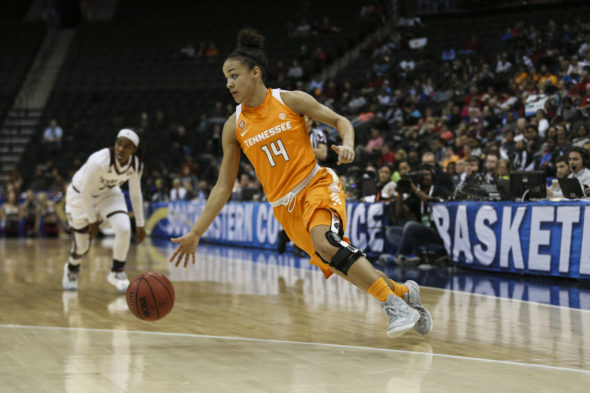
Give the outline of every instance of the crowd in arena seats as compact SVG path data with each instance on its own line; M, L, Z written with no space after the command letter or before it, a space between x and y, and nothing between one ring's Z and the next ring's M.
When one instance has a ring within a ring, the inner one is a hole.
M55 201L47 195L45 191L35 192L32 187L25 190L22 189L22 179L20 175L16 170L6 176L3 189L0 193L0 233L7 237L14 237L25 236L29 237L41 235L50 237L57 236L64 224L59 218ZM40 191L46 188L39 188Z
M387 162L394 172L404 156L414 155L407 160L411 170L416 170L420 163L417 158L428 152L435 153L435 169L452 174L455 189L463 183L468 172L478 172L482 181L493 183L500 177L508 177L512 170L543 170L549 178L556 175L556 158L567 153L572 146L580 146L590 152L590 136L588 132L588 104L590 100L590 49L589 24L582 20L559 24L549 19L531 24L518 22L506 29L511 33L498 34L494 53L481 46L476 37L467 37L464 47L451 58L443 56L449 48L432 49L427 46L416 51L407 50L407 42L415 33L412 28L394 31L388 40L374 43L365 50L374 59L373 68L367 68L362 84L351 89L346 82L341 84L331 81L325 85L337 86L332 90L309 90L322 101L352 118L357 132L357 160L351 169L377 180L375 168ZM473 156L476 161L466 166L465 161Z
M269 86L305 90L320 101L351 119L356 131L357 159L354 164L343 167L336 166L334 154L330 150L325 164L337 170L350 199L389 202L391 221L399 226L405 225L405 219L395 216L399 180L410 179L417 188L429 170L437 187L445 189L444 198L474 198L468 191L473 184L494 184L500 179L508 179L514 170L543 170L548 177L564 177L569 166L568 153L574 145L590 151L589 117L590 97L590 23L574 17L554 21L550 11L533 19L517 20L499 15L491 21L493 28L480 28L486 39L459 24L448 27L456 33L452 40L441 41L436 29L431 28L432 18L406 18L385 39L375 40L363 48L362 57L328 80L311 79L313 73L333 60L334 49L315 44L348 28L323 17L294 19L291 30L300 55L271 63ZM218 160L221 155L221 131L223 123L235 108L229 99L217 101L217 96L208 108L202 107L195 122L169 117L169 112L157 107L132 115L138 120L124 125L136 127L147 142L142 152L146 165L142 183L146 201L201 200L206 198L217 176ZM46 184L26 184L34 189L58 192L80 162L70 159L65 167L50 155L35 167L35 181ZM232 200L265 200L256 177L247 161L242 161ZM217 43L207 41L198 46L188 43L180 49L182 59L204 59L207 48L216 47ZM323 126L329 145L340 143L335 129ZM66 126L63 133L64 146L76 130ZM384 12L380 6L361 11L373 16ZM551 185L548 196L560 195ZM422 217L413 217L412 221L422 223ZM386 172L392 173L389 180L384 178ZM421 44L410 46L418 38Z

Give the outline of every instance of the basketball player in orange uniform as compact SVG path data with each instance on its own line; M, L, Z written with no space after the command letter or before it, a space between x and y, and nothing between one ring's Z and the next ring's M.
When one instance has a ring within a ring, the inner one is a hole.
M238 171L241 148L253 165L276 218L283 227L291 240L311 256L311 263L319 267L327 278L335 273L378 299L388 319L387 335L393 338L413 327L418 333L427 334L432 330L431 315L420 302L418 284L409 280L402 285L391 280L383 273L375 269L362 251L355 247L343 236L346 223L345 197L338 177L332 170L318 166L308 135L304 115L337 128L343 144L331 147L338 155L338 165L352 162L354 158L354 131L350 121L315 100L312 96L300 91L284 91L266 88L263 78L267 68L267 59L262 49L264 38L252 29L243 29L238 36L238 46L223 63L223 72L227 81L227 87L237 104L236 111L225 123L222 136L223 156L218 180L209 197L201 215L188 234L170 240L180 244L169 260L177 266L181 263L186 267L190 258L195 264L195 252L200 239L230 197Z

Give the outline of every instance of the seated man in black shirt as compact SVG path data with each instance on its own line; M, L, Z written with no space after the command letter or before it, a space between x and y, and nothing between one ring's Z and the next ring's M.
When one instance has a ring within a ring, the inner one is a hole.
M395 260L398 265L417 264L420 260L415 254L420 246L433 244L442 245L442 240L430 219L430 211L429 202L446 200L449 196L446 189L433 185L434 171L431 166L422 164L419 168L420 176L417 186L410 180L407 198L399 189L399 182L395 205L396 216L399 221L405 218L409 219L403 227L388 227L387 232L387 238L394 246L396 251Z

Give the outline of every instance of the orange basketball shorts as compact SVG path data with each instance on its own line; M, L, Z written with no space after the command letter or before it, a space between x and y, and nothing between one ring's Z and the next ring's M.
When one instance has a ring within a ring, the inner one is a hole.
M310 263L319 267L327 278L332 275L329 265L322 261L316 253L310 233L311 229L318 225L325 225L330 226L332 221L332 215L330 211L334 212L341 218L343 231L346 229L346 207L345 203L346 197L343 191L338 177L333 171L326 168L321 168L311 181L296 197L296 201L293 209L290 213L288 207L281 205L273 209L274 216L282 226L292 242L311 256ZM345 241L350 242L346 237Z

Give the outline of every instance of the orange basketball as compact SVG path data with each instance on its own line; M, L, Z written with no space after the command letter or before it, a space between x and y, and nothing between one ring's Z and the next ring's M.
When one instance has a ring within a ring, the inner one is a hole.
M164 275L153 272L139 274L129 284L126 294L127 304L130 310L137 318L148 321L155 321L164 317L170 312L173 307L175 299L175 294L174 289L171 283Z

